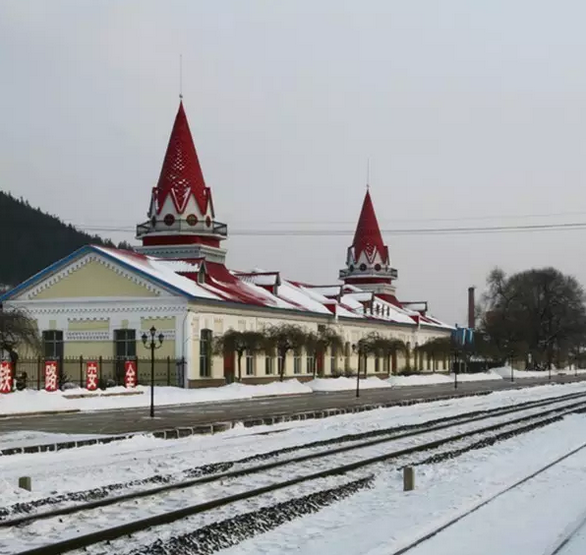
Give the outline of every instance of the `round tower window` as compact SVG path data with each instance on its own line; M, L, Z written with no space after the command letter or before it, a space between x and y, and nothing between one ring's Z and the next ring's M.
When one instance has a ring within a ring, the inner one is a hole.
M381 265L377 263L375 266L375 271L381 271Z
M205 220L206 227L211 227L211 217L208 215Z
M367 267L366 264L362 263L359 268L362 272L366 271Z
M190 226L194 226L198 223L198 219L196 215L194 214L189 214L186 219L188 225Z
M164 221L165 225L170 226L172 226L173 225L175 221L175 217L171 214L167 214L166 216L165 214Z

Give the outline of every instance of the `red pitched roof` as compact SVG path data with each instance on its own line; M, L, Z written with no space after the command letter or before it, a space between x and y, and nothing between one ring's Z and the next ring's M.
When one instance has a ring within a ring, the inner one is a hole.
M157 195L158 211L160 212L166 199L170 195L178 212L183 213L190 195L193 194L202 214L206 213L209 200L211 199L211 193L205 182L182 102L180 102L168 145L158 183L155 190Z
M370 261L374 256L377 250L383 260L383 263L388 263L388 251L384 243L374 209L369 190L367 190L359 218L353 242L354 254L356 261L364 251Z

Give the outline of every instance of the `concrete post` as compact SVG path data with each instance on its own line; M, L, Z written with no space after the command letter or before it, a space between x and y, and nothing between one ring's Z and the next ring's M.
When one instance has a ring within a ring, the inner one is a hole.
M413 467L408 466L403 468L403 479L404 491L412 491L415 486L415 475Z
M31 477L25 476L21 477L19 477L18 484L19 488L24 489L28 491L32 491L32 484Z

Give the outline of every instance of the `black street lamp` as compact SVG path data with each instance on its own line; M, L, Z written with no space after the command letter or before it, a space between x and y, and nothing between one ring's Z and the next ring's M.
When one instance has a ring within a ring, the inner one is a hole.
M456 349L454 353L454 389L458 389L458 380L457 378L459 370L460 364L459 355L459 351Z
M510 354L510 362L511 368L510 381L513 382L514 382L514 367L513 365L514 351L511 351Z
M358 365L357 372L356 393L356 394L357 399L360 395L360 364L362 353L361 354L362 349L360 348L360 344L357 346L356 344L352 344L352 348L353 352L357 352L358 354Z
M145 331L142 336L142 341L145 347L150 349L151 355L151 388L150 411L150 417L154 418L154 387L155 383L154 374L154 364L155 358L154 354L156 349L162 347L164 337L163 333L159 333L158 338L158 344L156 338L157 329L153 326L149 329L150 335L150 342L149 337Z

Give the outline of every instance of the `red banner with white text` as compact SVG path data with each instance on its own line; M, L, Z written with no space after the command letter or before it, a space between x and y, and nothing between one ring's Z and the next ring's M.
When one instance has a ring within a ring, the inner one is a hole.
M132 388L136 387L137 383L137 370L136 361L131 360L127 360L125 363L125 370L124 383L126 388Z
M10 393L12 390L13 384L12 363L7 361L0 361L0 393Z
M45 390L49 392L53 392L57 390L59 386L58 379L58 366L56 361L46 361L44 370L45 382Z
M86 386L87 390L92 391L96 390L98 387L98 365L96 361L88 361L86 364Z

